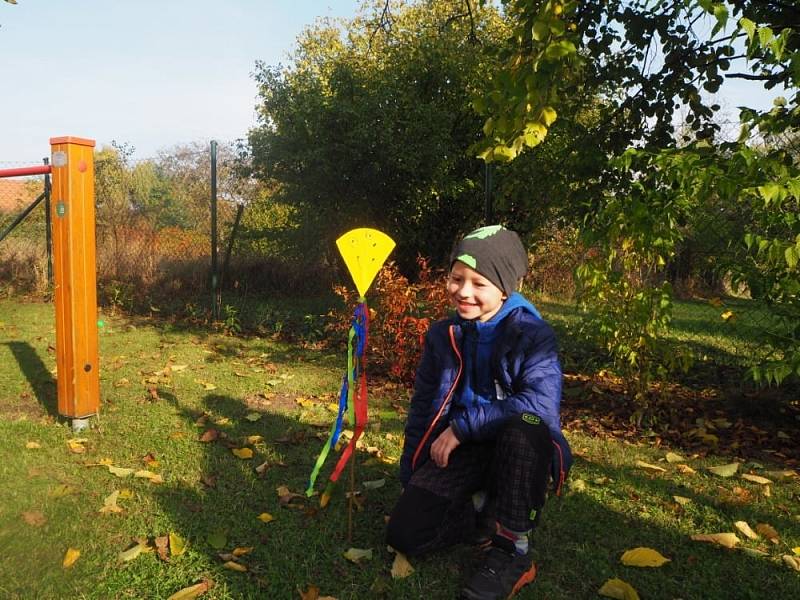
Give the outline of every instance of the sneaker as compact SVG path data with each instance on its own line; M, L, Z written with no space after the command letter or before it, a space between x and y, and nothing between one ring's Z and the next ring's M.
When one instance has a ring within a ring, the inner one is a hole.
M535 580L537 569L529 555L518 554L512 541L499 535L493 535L490 544L485 551L484 562L471 578L461 593L461 598L465 600L501 600L511 598L524 586Z

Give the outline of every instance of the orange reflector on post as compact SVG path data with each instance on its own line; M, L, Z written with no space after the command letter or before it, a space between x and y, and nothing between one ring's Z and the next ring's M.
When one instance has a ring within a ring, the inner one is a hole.
M51 205L53 236L53 263L56 318L56 338L58 411L63 416L80 419L97 413L99 408L99 372L96 286L94 164L93 158L94 140L71 137L59 137L50 139L52 154L52 178Z

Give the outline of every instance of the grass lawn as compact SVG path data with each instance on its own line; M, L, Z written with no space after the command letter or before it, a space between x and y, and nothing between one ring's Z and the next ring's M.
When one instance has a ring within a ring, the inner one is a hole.
M404 579L390 577L392 559L383 540L384 520L398 494L397 463L407 391L375 380L370 393L371 423L356 459L355 476L363 508L354 514L353 541L347 541L348 513L342 488L322 510L316 497L283 503L276 490L280 485L300 494L335 416L329 405L335 402L346 357L332 351L305 349L258 337L236 338L149 320L106 316L100 333L102 412L72 451L67 442L77 437L55 414L53 306L0 299L0 481L4 482L0 503L0 598L165 598L187 586L209 579L214 585L201 598L296 598L311 585L334 598L453 598L476 552L469 547L411 561L416 572ZM685 455L683 463L665 462L666 447L566 432L577 457L565 496L549 500L533 543L540 576L519 598L593 598L608 578L623 578L646 599L800 598L800 575L781 558L800 554L800 482L796 476L778 474L788 465L739 457L739 471L731 477L714 476L707 467L733 462L730 457ZM149 550L125 562L120 555L142 538L152 548L156 538L174 534L186 541L186 551L165 561ZM654 548L672 561L659 568L626 567L619 562L623 551L640 546ZM736 521L771 525L778 540L747 539L733 527ZM689 539L692 534L736 532L741 541L734 550ZM113 474L99 462L159 474L164 482ZM373 550L372 560L351 563L342 554L351 547ZM106 499L119 489L119 513L100 513ZM246 568L245 573L225 567L235 548L253 548L233 561ZM81 551L73 567L61 567L68 547ZM741 478L743 472L772 479L768 486ZM246 447L254 451L251 459L238 459L231 450ZM200 442L200 436L212 429L220 433L216 441ZM323 483L336 460L331 456L319 480ZM366 489L364 483L382 480L384 486ZM266 524L257 518L264 512L275 518ZM636 466L639 460L665 470ZM695 473L680 471L687 464Z

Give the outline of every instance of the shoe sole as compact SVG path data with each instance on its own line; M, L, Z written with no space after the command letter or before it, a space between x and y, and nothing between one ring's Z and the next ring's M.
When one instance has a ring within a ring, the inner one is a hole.
M508 595L506 600L509 600L525 586L533 582L537 575L537 568L534 562L529 570L524 573L523 574L514 586L510 594Z

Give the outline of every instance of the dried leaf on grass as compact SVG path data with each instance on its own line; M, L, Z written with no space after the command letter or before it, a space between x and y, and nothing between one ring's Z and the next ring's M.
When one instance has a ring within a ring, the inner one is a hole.
M331 596L320 596L320 591L318 587L310 583L306 591L304 591L298 587L297 590L300 596L301 600L336 600L336 598Z
M108 471L112 474L118 477L122 478L130 476L134 473L134 469L130 468L124 468L118 467L111 465L107 465Z
M655 465L639 460L635 461L635 466L652 472L666 472L665 468Z
M304 501L305 497L301 494L291 492L287 486L282 485L275 488L280 501L281 506L286 506L296 500L300 500Z
M365 549L351 548L342 554L346 559L352 562L357 564L363 560L372 560L372 549Z
M47 520L43 513L39 511L27 511L22 513L23 520L28 524L37 527L39 527L45 524Z
M780 538L778 533L771 525L764 523L760 523L756 525L755 531L767 539L771 542L775 544L779 543Z
M635 589L628 583L618 578L612 578L605 582L598 592L599 595L619 600L639 600L639 596Z
M249 448L246 447L242 448L232 448L231 452L240 459L245 460L253 458L253 451Z
M257 518L261 521L265 523L268 523L274 520L274 516L269 513L265 512L260 514Z
M205 581L194 585L186 587L171 595L167 600L193 600L203 594L211 588L211 581Z
M622 564L626 566L647 567L660 567L671 560L665 557L655 550L645 547L639 547L628 550L622 555L621 560Z
M42 448L40 444L34 441L28 441L26 444L26 448L29 449L37 449Z
M767 485L773 483L770 479L756 475L750 474L742 474L741 476L742 478L755 483L763 485Z
M753 531L750 527L748 523L744 521L738 521L733 524L743 535L750 539L758 539L758 534Z
M103 514L109 514L120 513L124 510L116 504L120 494L120 490L114 490L111 494L104 499L104 505L98 511Z
M682 456L676 453L671 452L667 452L665 456L666 461L671 464L676 463L680 463L685 462L686 459Z
M674 495L673 498L675 502L682 506L686 506L688 504L692 502L693 501L689 498L685 497L676 495Z
M790 555L783 555L782 560L790 567L796 571L800 572L800 558Z
M246 566L234 561L228 561L223 564L223 568L239 572L245 572L248 570Z
M134 473L134 478L141 478L148 479L151 483L156 484L163 483L163 479L161 475L153 473L147 470L139 470Z
M720 465L716 466L708 467L708 471L718 476L726 478L734 475L738 471L739 467L739 463L729 463L731 464Z
M62 567L66 569L72 567L77 560L80 556L80 550L70 547L66 552L62 562Z
M251 546L249 547L236 547L232 552L233 556L237 557L250 553L255 548Z
M138 542L133 546L124 551L120 552L118 556L119 560L123 562L129 562L137 558L140 554L152 551L146 541L146 540Z
M676 468L681 474L690 475L692 474L696 474L696 470L685 464L678 464Z
M386 481L385 479L381 479L377 480L369 481L364 481L362 485L366 489L376 489L380 488L384 486Z
M158 536L154 540L158 557L165 562L169 562L169 556L168 552L169 542L169 537L166 535L162 536Z
M727 548L734 548L740 541L735 533L717 533L715 534L696 534L691 536L692 540L697 541L708 542L717 544Z
M261 413L251 412L251 413L246 414L245 419L251 422L255 422L262 418L262 414Z
M396 551L391 570L392 579L398 579L407 577L413 574L414 570L405 555Z
M213 442L219 438L219 430L212 428L207 430L199 437L199 441L205 443Z
M169 540L170 552L172 556L177 556L182 555L185 551L186 547L186 543L184 539L179 535L173 532L169 532Z

